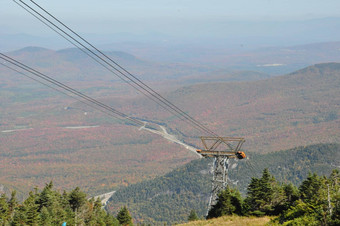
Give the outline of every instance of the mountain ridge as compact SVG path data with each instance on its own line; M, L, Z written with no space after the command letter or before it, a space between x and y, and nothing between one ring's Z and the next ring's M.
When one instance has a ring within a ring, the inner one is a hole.
M170 100L197 120L204 122L206 126L219 134L228 134L228 136L239 136L246 137L245 148L257 150L261 152L276 151L297 146L323 142L339 142L339 131L340 99L340 72L339 63L328 63L324 64L317 64L287 75L278 76L258 81L242 82L215 82L191 85L182 87L165 95ZM149 112L155 112L157 120L178 125L181 132L189 136L193 135L193 131L181 124L180 120L170 119L168 115L160 111L155 105L149 104L144 98L139 98L138 102L134 101L134 109L131 114L148 115L145 109ZM290 133L299 134L293 138Z

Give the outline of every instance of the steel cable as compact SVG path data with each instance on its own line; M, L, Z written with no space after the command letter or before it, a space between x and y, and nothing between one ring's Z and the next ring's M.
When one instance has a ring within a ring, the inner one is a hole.
M88 96L54 79L46 75L31 68L24 64L17 61L10 57L5 55L5 54L0 53L0 58L34 75L50 83L79 97L91 103L117 115L125 119L133 122L137 124L138 125L143 126L145 123L139 120L132 118L125 114L107 105Z
M78 101L95 109L102 112L103 113L113 117L123 122L124 122L124 120L109 112L105 111L102 109L93 104L92 104L81 99L76 97L76 96L71 95L68 93L54 87L37 79L22 72L5 64L0 62L0 66L1 65L7 68L24 76L39 83L56 91L72 98ZM6 61L7 62L11 63L12 62ZM30 73L32 72L26 71ZM0 58L5 59L1 57L0 57ZM127 120L126 118L125 120Z
M80 45L88 51L90 52L88 53L85 51L88 56L92 54L91 58L97 62L113 73L125 82L132 86L132 84L120 76L116 73L109 69L106 65L104 66L103 62L108 65L129 80L139 87L134 86L132 87L136 89L142 93L149 98L150 96L156 99L151 99L176 116L183 120L182 116L193 126L197 129L204 131L212 135L217 136L217 134L213 132L200 123L166 99L159 94L119 65L109 57L96 48L64 24L41 7L33 1L32 2L51 17L59 23L65 27L82 40L93 48L100 54L120 68L121 70L118 69L102 57L87 47L78 40L71 35L66 32L41 14L25 3L20 0L25 6L22 5L14 0L13 1L22 7L33 15L33 11L36 15L34 16L46 25L48 25L39 18L42 18L50 24L69 37ZM80 47L50 26L49 27L78 48L84 52ZM93 55L98 58L99 59L94 59ZM148 95L142 91L146 92L150 95ZM32 12L27 9L28 7ZM98 62L100 60L102 62ZM128 75L124 74L127 73ZM139 90L142 89L143 91Z

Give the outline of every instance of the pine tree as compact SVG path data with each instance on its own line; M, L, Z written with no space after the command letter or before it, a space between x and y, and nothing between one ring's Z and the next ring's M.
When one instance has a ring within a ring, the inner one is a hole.
M246 204L248 208L248 211L253 212L257 210L258 212L260 207L260 206L258 201L260 196L260 179L256 178L251 178L251 181L249 185L248 186L247 198L245 200ZM265 215L263 214L265 213L261 212L262 215Z
M284 223L288 225L301 225L305 224L312 225L340 225L339 213L333 212L337 210L335 209L336 203L340 203L340 194L338 180L338 173L333 171L329 178L324 177L320 177L316 174L309 174L307 178L303 181L299 188L299 199L291 204L288 210L281 214L279 219L280 223Z
M273 182L275 182L275 180L273 176L271 176L267 168L263 171L262 179L261 177L260 182L260 192L259 196L260 210L266 213L266 214L270 214L273 210L272 200L273 198L274 191L273 186Z
M329 225L340 225L340 175L339 170L335 169L336 170L333 170L328 179L327 188L329 193L330 193L328 205L328 213L330 214Z
M218 195L218 200L216 204L211 208L208 214L207 219L214 218L226 215L236 214L241 215L243 212L243 202L240 194L238 190L231 190L228 185L228 187Z
M68 225L74 225L75 215L75 214L71 207L69 200L69 194L65 191L63 191L63 193L60 198L60 203L61 207L65 212L64 221L66 221Z
M309 174L306 180L303 181L299 188L300 193L300 197L302 200L303 201L307 203L316 204L320 198L320 195L322 184L321 178L318 177L316 173L312 174Z
M16 190L12 191L10 200L8 201L9 217L10 218L12 218L14 214L15 209L18 207L18 202L16 196L16 191L14 191Z
M118 220L113 216L109 214L106 214L104 218L104 221L107 226L119 226L120 224Z
M80 191L80 188L78 187L77 186L74 190L73 189L69 195L69 202L72 209L74 211L78 210L79 208L85 204L86 200L86 194L84 192Z
M36 203L39 205L39 211L44 207L49 207L56 203L57 200L56 199L54 192L52 191L53 185L52 181L48 184L46 184L46 185L40 194L38 195Z
M52 222L53 220L47 208L45 206L41 209L40 216L40 225L48 226L52 225Z
M19 207L14 213L13 220L12 218L11 225L13 226L17 226L26 225L27 219L26 213L26 209L23 205Z
M293 205L295 201L299 199L299 192L297 188L293 185L290 183L288 184L284 184L282 187L282 188L284 192L284 199L282 204L278 207L277 208L281 208L279 210L277 209L276 210L277 215L282 213L283 211L287 210Z
M122 207L117 216L117 219L121 225L133 225L132 221L132 217L131 217L129 212L126 206L125 206L123 207Z
M195 210L191 210L191 211L188 217L188 221L195 221L200 219L198 217Z
M2 194L0 197L0 221L1 225L5 225L5 222L6 224L8 218L9 208L7 201L7 198L5 194Z
M39 205L37 204L36 203L37 194L32 192L30 192L29 195L29 197L25 200L24 205L26 209L26 223L29 225L38 225L39 223L39 214L38 209L39 211Z
M273 215L278 214L283 211L282 205L284 204L285 196L283 188L269 172L268 169L264 169L261 179L256 178L252 178L251 182L248 187L248 193L247 197L245 201L247 206L250 214L260 216L265 215Z

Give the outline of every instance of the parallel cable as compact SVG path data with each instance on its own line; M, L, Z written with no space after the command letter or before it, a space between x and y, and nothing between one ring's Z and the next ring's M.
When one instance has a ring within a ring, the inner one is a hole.
M217 135L212 131L211 131L207 128L201 124L185 112L166 99L153 89L135 76L128 71L97 48L86 40L73 30L47 11L38 4L32 0L30 0L30 1L59 23L87 44L107 59L111 62L130 76L134 79L140 84L145 87L162 100L178 111L179 111L182 116L184 115L187 119L187 117L195 123L197 123L201 125L210 133L214 135ZM122 75L123 73L118 70Z
M145 125L145 123L139 120L132 118L125 114L107 105L88 96L52 78L24 64L17 61L10 57L5 55L5 54L0 53L0 58L18 67L50 83L79 97L86 101L90 102L90 103L102 108L126 120L128 120L135 123L136 124L141 126Z
M32 11L38 15L50 24L69 37L80 45L100 60L114 69L124 77L132 82L140 88L133 87L155 102L160 105L168 111L180 118L183 117L190 122L190 124L196 128L211 134L217 137L217 135L199 122L177 107L148 86L136 77L119 65L109 57L99 50L92 45L75 32L68 27L33 1L32 2L51 17L70 31L90 46L107 59L107 60L104 59L72 36L38 12L24 2L20 0L26 7ZM133 85L128 81L127 81L116 73L111 70L110 71L130 85ZM48 26L64 38L66 37L61 34L54 29ZM71 44L75 45L78 49L82 49L80 47L71 41ZM106 61L108 60L114 64L121 69L119 69L114 66L110 63ZM14 0L13 1L22 7L25 8L24 6ZM140 90L141 89L148 93L148 95ZM99 63L107 69L109 69L101 63ZM125 71L128 75L124 74ZM43 22L45 25L47 23ZM65 39L69 41L69 39ZM89 53L86 54L89 55Z
M121 71L110 64L111 68L112 67L121 74L128 79L144 90L153 97L157 99L156 101L152 99L154 101L162 106L165 110L169 111L170 110L161 105L157 100L164 104L172 110L174 111L181 116L185 116L183 117L190 120L189 121L193 122L195 126L197 126L202 130L207 132L206 128L204 128L196 122L191 121L194 118L189 118L185 115L186 113L182 111L183 112L179 112L175 109L172 107L178 108L172 104L173 105L174 106L169 106L168 102L169 103L171 104L171 103L164 98L159 94L143 83L142 82L124 69L123 69L137 80L138 80L138 82L134 81L121 72ZM98 52L106 58L121 68L123 68L120 66L106 55L85 40L85 42L87 43L94 48ZM54 17L41 7L39 6L40 8L57 21L69 30L74 33L83 40L80 36L73 31L57 19ZM81 44L81 45L89 51L94 54L94 53L86 47L85 46ZM95 55L99 57L102 61L103 59L96 54ZM149 96L142 92L142 93L148 97L150 97ZM149 89L145 89L146 86ZM109 63L105 61L104 59L105 63ZM142 87L140 84L142 83ZM140 91L142 90L136 89ZM177 117L179 116L175 114ZM70 36L69 34L66 35ZM55 23L54 26L56 26ZM59 26L58 29L60 29ZM126 82L124 79L123 80Z
M66 40L76 47L85 54L104 67L111 72L134 88L137 89L134 85L130 83L110 68L108 66L101 62L92 55L79 46L74 42L70 39L68 38L60 32L44 21L36 15L20 4L14 0L13 1L26 11L37 19L48 27L55 32L61 36ZM139 90L141 92L145 95L147 95L146 94Z
M105 111L97 106L86 101L76 97L76 96L71 95L68 93L56 88L49 84L41 81L18 70L5 64L0 62L0 66L1 65L30 79L41 84L54 90L65 95L74 99L80 102L97 110L103 113L113 117L123 122L125 122L123 119L118 117L114 114L107 111ZM12 62L10 62L6 60L6 62L10 63ZM0 58L5 59L1 57L0 57ZM27 72L29 72L28 70Z
M13 1L25 10L35 17L54 31L60 35L72 44L76 46L77 48L89 56L97 62L103 66L131 86L159 105L166 110L178 117L185 122L193 126L190 122L186 121L183 120L179 115L175 114L167 109L163 104L158 102L144 92L128 81L123 78L111 69L98 60L96 59L87 52L85 51L76 44L57 31L35 15L24 7L14 0ZM108 63L92 51L78 41L76 40L64 31L62 30L53 23L36 11L27 5L28 4L22 3L24 4L33 11L37 14L39 15L47 21L49 21L52 25L72 39L91 53L102 60L106 63L108 64ZM196 125L194 125L196 129L200 129L204 131L205 130L201 128ZM144 89L145 91L149 93L154 97L151 93ZM115 68L111 65L116 71L117 69ZM134 82L137 86L139 86L138 84Z

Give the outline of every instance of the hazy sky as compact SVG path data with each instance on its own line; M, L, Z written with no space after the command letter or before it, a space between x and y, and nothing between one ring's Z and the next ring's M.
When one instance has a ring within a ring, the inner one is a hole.
M254 21L299 20L328 17L340 17L340 0L334 0L235 0L231 1L227 0L96 0L51 0L47 1L40 0L36 0L36 2L78 31L90 33L117 33L124 32L139 33L151 31L170 34L176 32L183 32L190 31L190 27L203 27L229 21L245 21L250 20ZM46 28L11 0L0 0L0 33L15 33L20 32L34 34L43 34L48 33Z

